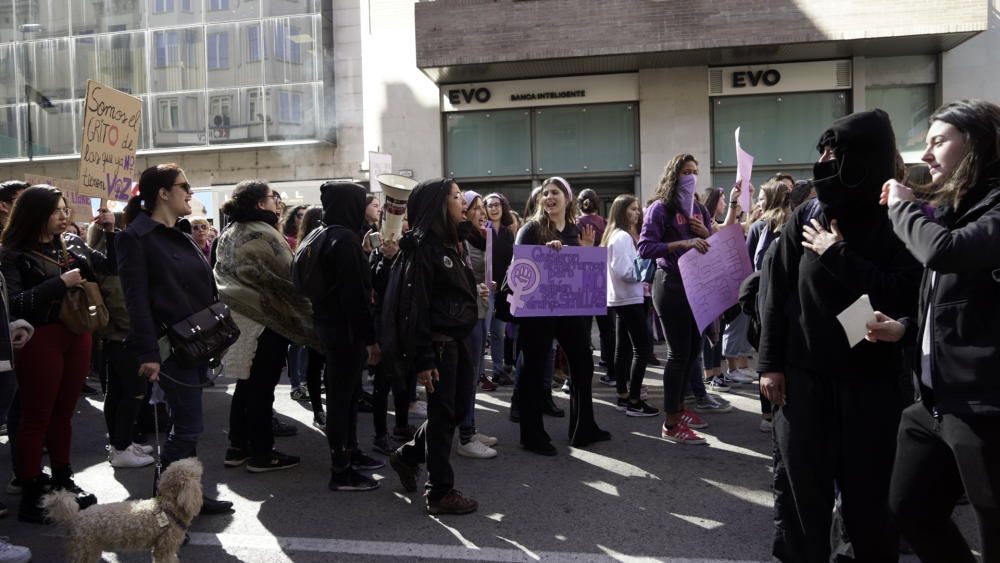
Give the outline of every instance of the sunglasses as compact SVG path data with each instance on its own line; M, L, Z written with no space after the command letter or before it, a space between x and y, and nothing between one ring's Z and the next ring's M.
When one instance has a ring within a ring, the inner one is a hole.
M190 183L186 182L182 182L184 183L176 183L171 186L174 187L179 187L188 193L191 193L191 187Z
M211 228L207 225L203 224L194 224L196 225L192 225L192 230L196 230L199 231L205 230L206 231L210 229Z

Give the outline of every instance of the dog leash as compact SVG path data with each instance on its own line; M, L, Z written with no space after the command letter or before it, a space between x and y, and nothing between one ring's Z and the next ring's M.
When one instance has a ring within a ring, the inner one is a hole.
M162 469L161 452L157 405L165 402L164 400L164 392L158 383L154 383L150 395L149 403L152 407L152 414L154 422L154 435L156 459L154 484L153 489L153 497L157 496L158 492L158 485Z

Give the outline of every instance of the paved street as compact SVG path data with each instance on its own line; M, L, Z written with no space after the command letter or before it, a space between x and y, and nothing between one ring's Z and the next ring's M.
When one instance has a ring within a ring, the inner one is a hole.
M517 445L518 427L506 420L510 388L478 394L476 415L479 429L500 439L499 456L492 460L472 460L452 454L459 489L480 501L480 511L470 516L429 517L423 510L419 493L406 494L389 468L375 472L383 487L370 493L334 493L327 489L329 459L323 436L310 425L311 413L306 405L290 401L287 379L278 387L276 407L281 415L298 426L299 436L277 439L281 450L304 457L301 465L293 470L254 475L242 469L223 469L229 401L233 380L222 378L206 393L206 430L198 451L206 466L205 490L235 503L235 515L197 518L192 528L192 543L180 551L184 561L225 562L443 560L519 561L544 560L697 561L767 561L771 531L770 436L759 431L758 401L751 385L725 396L735 406L732 413L709 417L709 447L679 446L659 440L660 418L627 418L613 409L614 389L595 383L595 405L598 422L613 433L613 440L582 451L567 447L565 419L545 419L560 454L552 459L522 452ZM148 495L153 468L115 470L106 462L100 399L81 399L75 421L74 457L80 485L107 502ZM0 522L1 534L32 548L37 562L62 561L60 530L18 523L15 512L17 497L7 495L12 514ZM649 369L650 403L660 407L662 367ZM362 415L359 433L368 448L372 434L371 415ZM967 507L958 509L966 535L974 530ZM105 555L105 561L149 561L146 557ZM0 476L5 484L10 478L8 457L3 453ZM556 391L557 402L568 410L568 395Z

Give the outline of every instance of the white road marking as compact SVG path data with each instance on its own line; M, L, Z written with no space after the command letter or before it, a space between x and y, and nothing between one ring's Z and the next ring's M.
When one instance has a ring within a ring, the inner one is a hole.
M701 559L631 555L618 552L604 546L596 546L605 553L533 551L534 559L522 549L496 548L489 547L476 549L454 545L427 544L293 537L273 537L269 536L225 533L219 534L192 532L190 546L223 547L229 554L239 552L244 561L274 561L277 556L284 562L287 553L302 552L450 560L502 562L559 561L602 562L613 561L679 563L759 563L751 560ZM258 559L248 555L252 551L263 552ZM510 543L515 543L505 538L499 538Z

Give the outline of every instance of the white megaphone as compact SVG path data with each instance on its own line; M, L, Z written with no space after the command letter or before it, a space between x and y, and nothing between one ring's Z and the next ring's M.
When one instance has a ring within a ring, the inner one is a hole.
M383 205L383 218L380 232L383 240L400 240L402 233L402 226L403 218L406 212L406 203L413 189L418 183L413 179L393 174L382 174L377 176L376 180L380 185L385 195L385 201Z

